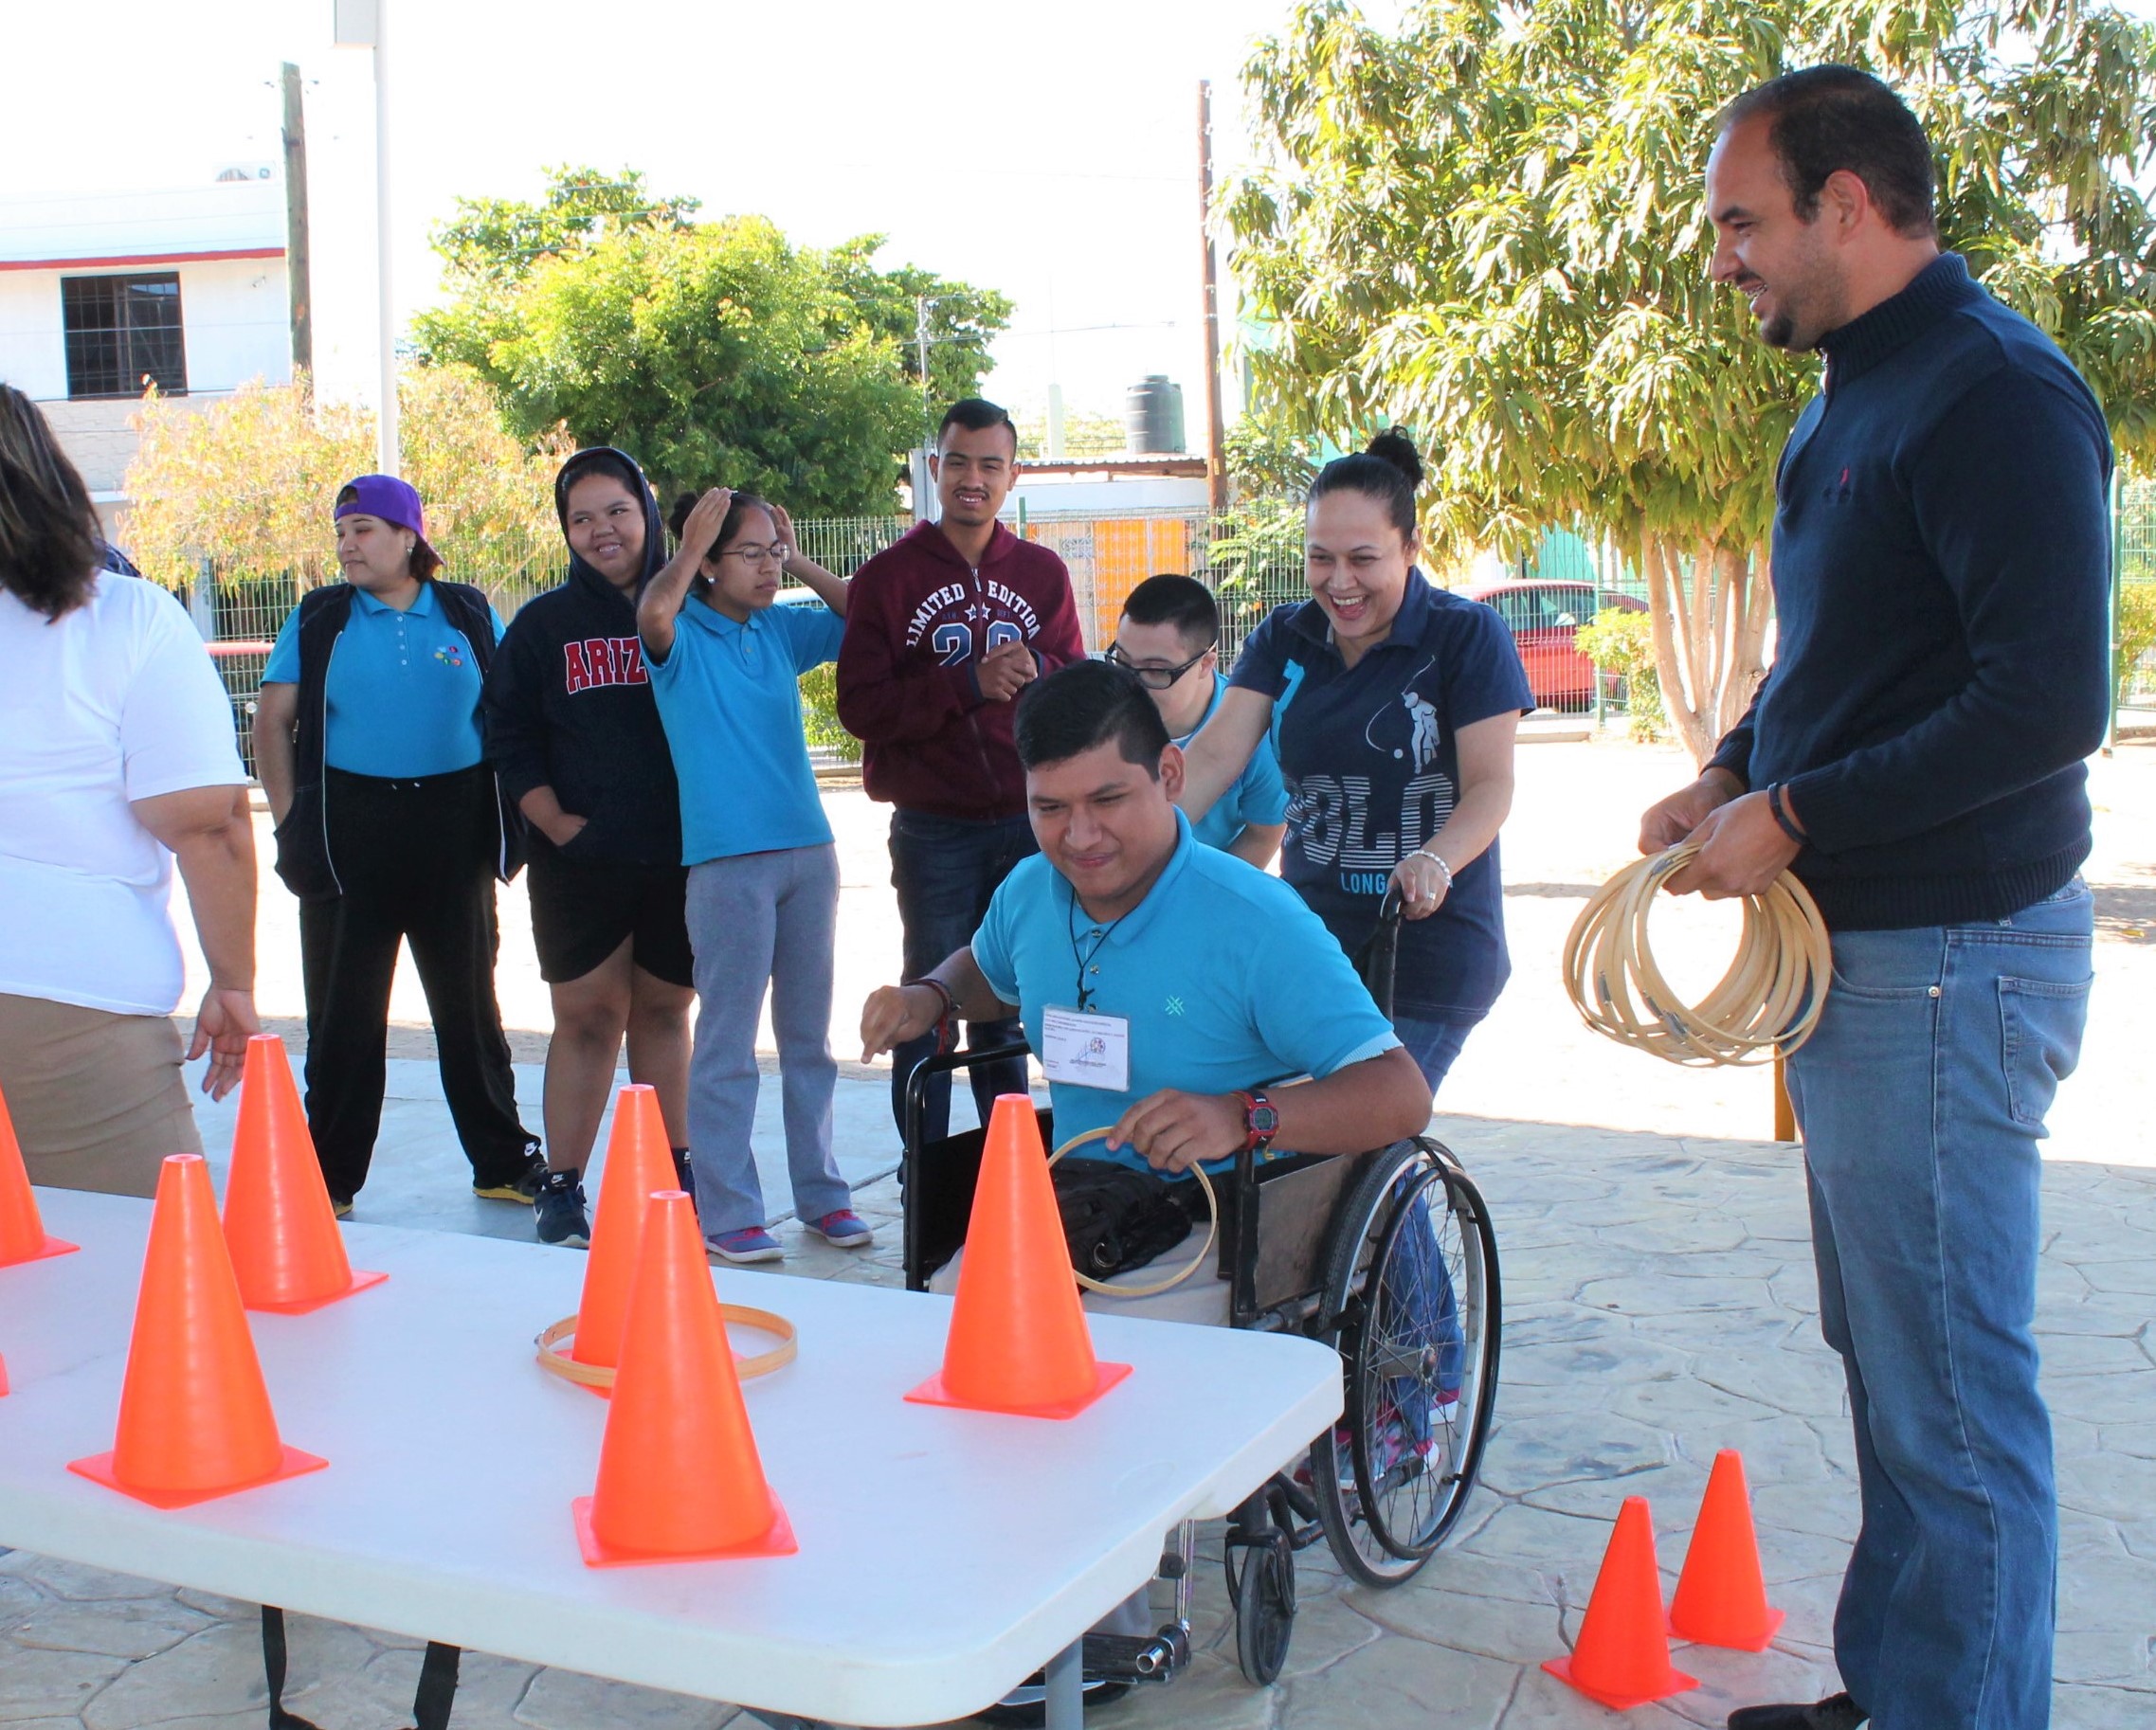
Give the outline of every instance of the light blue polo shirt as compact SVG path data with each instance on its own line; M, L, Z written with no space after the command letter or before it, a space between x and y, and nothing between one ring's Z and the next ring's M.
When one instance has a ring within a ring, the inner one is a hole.
M423 582L410 607L401 610L357 589L349 618L333 647L326 677L325 760L327 766L368 777L405 779L447 773L475 766L484 755L480 712L481 675L473 647L442 613L432 583ZM300 682L297 607L284 620L262 676L263 684ZM495 640L500 640L504 623L490 605Z
M1199 842L1221 850L1228 847L1246 825L1283 825L1289 802L1272 742L1269 736L1261 740L1241 775L1193 828ZM1212 719L1230 682L1224 675L1214 673L1214 694L1197 728L1173 742L1184 748Z
M802 674L837 658L844 621L822 604L773 604L738 623L694 597L679 611L673 648L662 661L646 654L646 666L679 778L685 865L757 852L829 844L834 836L822 805L805 741L798 679Z
M971 945L975 962L1001 1000L1019 1004L1028 1040L1040 1051L1044 1009L1075 1006L1081 965L1093 1011L1129 1018L1131 1090L1122 1092L1052 1083L1057 1142L1115 1123L1130 1105L1165 1088L1223 1094L1305 1073L1318 1079L1400 1044L1326 926L1285 883L1227 854L1196 844L1188 820L1177 811L1179 845L1140 905L1106 928L1092 920L1044 854L1032 856L1016 866L996 892ZM1095 1142L1073 1153L1144 1167L1142 1155ZM1227 1168L1231 1157L1206 1163L1209 1172Z

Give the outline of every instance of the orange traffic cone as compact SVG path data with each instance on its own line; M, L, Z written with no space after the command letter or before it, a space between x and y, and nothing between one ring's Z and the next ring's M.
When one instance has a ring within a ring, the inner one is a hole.
M9 1388L4 1358L0 1358L0 1398L9 1396Z
M671 1188L651 1196L593 1494L571 1504L580 1548L589 1567L792 1554L798 1549L788 1522L765 1479L691 1198Z
M1768 1607L1743 1462L1735 1450L1717 1452L1672 1606L1671 1628L1679 1637L1698 1643L1751 1651L1765 1650L1785 1618L1785 1612Z
M247 1308L296 1315L317 1308L387 1279L383 1272L356 1272L352 1269L281 1038L265 1033L248 1040L224 1211L224 1230L243 1299Z
M163 1161L119 1406L116 1445L111 1452L71 1462L68 1469L155 1506L175 1508L320 1469L328 1462L281 1444L217 1214L207 1166L200 1155L174 1155Z
M45 1234L15 1132L4 1098L0 1096L0 1267L69 1253L80 1247Z
M941 1372L904 1397L910 1401L1055 1418L1074 1417L1131 1372L1129 1364L1096 1362L1078 1290L1032 1101L1023 1093L998 1096L988 1128Z
M633 1083L620 1090L594 1217L571 1359L583 1363L614 1368L619 1364L632 1284L646 1226L649 1196L658 1191L673 1191L679 1186L665 1126L654 1087ZM607 1389L592 1389L605 1397Z
M1600 1703L1617 1709L1627 1709L1696 1687L1696 1679L1676 1670L1670 1664L1667 1628L1648 1504L1643 1497L1625 1498L1570 1656L1544 1662L1542 1668Z

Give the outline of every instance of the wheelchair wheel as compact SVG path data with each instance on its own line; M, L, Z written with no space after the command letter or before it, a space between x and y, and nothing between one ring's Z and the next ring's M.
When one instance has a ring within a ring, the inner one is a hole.
M1495 1237L1480 1195L1448 1152L1433 1142L1420 1142L1390 1150L1372 1165L1336 1220L1326 1310L1346 1381L1343 1422L1313 1448L1310 1476L1322 1524L1343 1568L1365 1584L1398 1584L1417 1572L1452 1528L1471 1491L1495 1406L1499 1339L1499 1291Z
M1278 1677L1288 1652L1296 1609L1293 1550L1285 1541L1247 1545L1233 1577L1238 1663L1243 1674L1255 1686L1267 1687Z

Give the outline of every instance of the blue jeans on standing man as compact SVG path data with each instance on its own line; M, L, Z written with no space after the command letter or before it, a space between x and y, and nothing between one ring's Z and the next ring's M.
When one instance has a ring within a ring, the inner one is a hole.
M1028 819L970 820L895 808L890 830L892 878L903 928L903 979L917 980L972 940L994 893L1013 867L1039 850ZM976 1066L968 1072L981 1125L987 1124L998 1093L1029 1091L1026 1064L1022 1060ZM905 1129L904 1103L908 1082L917 1065L936 1053L935 1034L898 1044L893 1051L892 1108L901 1137ZM950 1076L940 1073L930 1080L924 1102L923 1136L929 1144L944 1139L949 1129ZM968 1049L982 1050L1024 1038L1022 1022L1014 1018L969 1023Z
M1834 935L1834 976L1815 1036L1790 1057L1787 1081L1804 1139L1823 1336L1845 1361L1863 1518L1843 1584L1834 1631L1842 1684L1878 1730L2037 1730L2050 1719L2057 1523L2050 1425L2038 1387L2038 1354L2033 1332L2039 1238L2040 1138L2056 1086L2077 1061L2092 975L2093 899L2078 877L2053 896L1997 922Z

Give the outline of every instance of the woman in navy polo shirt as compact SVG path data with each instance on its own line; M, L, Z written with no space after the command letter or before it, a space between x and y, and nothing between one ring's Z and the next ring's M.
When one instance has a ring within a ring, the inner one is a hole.
M524 828L481 758L480 684L503 627L483 593L436 578L443 561L426 541L420 496L399 478L363 476L339 490L335 508L337 554L346 581L312 590L285 620L266 666L254 728L258 769L276 822L277 871L299 898L308 1036L305 1071L308 1123L334 1203L343 1215L366 1180L385 1094L388 1004L400 944L408 941L430 1012L444 1090L480 1197L530 1203L546 1173L537 1140L521 1126L493 980L498 936L494 885L520 865Z
M838 872L833 834L822 807L804 739L798 676L838 657L849 586L797 551L785 511L721 487L679 503L671 518L679 551L645 589L637 613L646 662L679 782L688 920L699 1008L691 1063L689 1118L698 1209L710 1252L733 1263L773 1261L783 1254L768 1225L750 1141L759 1083L754 1041L767 986L779 1051L789 1173L796 1214L805 1226L842 1248L871 1241L831 1152L832 1106L837 1072L829 1045ZM822 604L775 605L783 574L796 575L820 597Z
M1533 701L1510 634L1494 609L1433 586L1415 566L1420 458L1404 433L1386 430L1365 452L1327 463L1310 491L1305 564L1313 600L1277 608L1246 641L1220 707L1187 748L1184 809L1196 821L1235 780L1269 733L1291 795L1281 872L1350 953L1369 936L1388 885L1399 884L1406 918L1398 949L1393 1024L1435 1093L1474 1025L1486 1015L1509 977L1496 838L1511 805L1517 724Z

